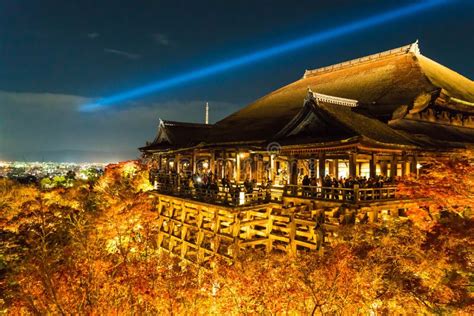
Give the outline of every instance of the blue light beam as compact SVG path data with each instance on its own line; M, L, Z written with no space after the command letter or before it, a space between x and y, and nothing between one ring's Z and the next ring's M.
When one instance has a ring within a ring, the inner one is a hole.
M311 45L319 44L325 41L348 34L391 21L426 10L448 2L451 0L426 0L390 11L368 17L364 19L354 21L335 28L322 31L259 51L213 64L206 67L199 68L164 79L127 91L108 97L100 99L92 103L80 106L79 111L84 112L90 112L105 108L124 101L177 86L181 84L226 71L230 69L245 65L302 48Z

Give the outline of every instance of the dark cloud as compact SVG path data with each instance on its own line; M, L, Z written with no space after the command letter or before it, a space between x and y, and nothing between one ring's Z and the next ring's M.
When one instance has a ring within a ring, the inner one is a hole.
M115 49L105 48L104 51L106 53L112 54L130 59L134 60L142 58L141 57L141 55L125 51Z
M170 45L170 41L167 35L162 33L155 33L151 35L153 39L157 44L164 46L166 46Z
M100 35L99 33L95 32L90 32L92 33L88 33L86 36L91 39L95 39L99 37Z
M92 101L92 99L80 96L60 94L42 93L24 93L0 91L0 159L4 154L10 157L16 153L40 152L65 150L88 151L99 151L117 153L117 159L128 159L136 157L138 153L137 148L154 138L158 124L159 118L172 120L196 122L204 122L204 101L199 100L182 102L172 101L148 104L134 103L136 105L92 113L80 113L76 110L81 105ZM239 107L235 104L220 102L210 102L210 120L215 121L222 118Z

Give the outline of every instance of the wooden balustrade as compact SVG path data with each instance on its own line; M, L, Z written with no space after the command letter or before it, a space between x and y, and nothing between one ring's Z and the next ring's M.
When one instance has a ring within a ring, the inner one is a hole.
M353 188L329 187L294 185L286 185L283 189L283 196L290 197L297 197L320 200L348 202L373 201L376 200L391 200L396 199L396 193L397 189L396 186L383 187L379 188L359 188L357 185Z
M281 202L283 197L293 197L317 200L353 203L371 201L380 201L393 200L397 199L397 186L389 186L378 188L359 188L357 185L352 188L311 186L297 185L285 185L284 187L258 188L249 193L240 185L232 184L225 186L212 185L208 187L197 185L194 188L189 186L188 180L181 179L177 175L167 174L155 174L153 180L157 191L163 193L213 203L237 206L240 205L248 205L271 202Z
M223 204L232 206L247 205L269 202L271 198L271 194L269 190L257 189L250 193L244 191L236 185L226 186L227 187L219 186L203 187L197 186L192 188L186 185L172 185L165 183L156 183L155 188L158 192L206 202L211 203Z

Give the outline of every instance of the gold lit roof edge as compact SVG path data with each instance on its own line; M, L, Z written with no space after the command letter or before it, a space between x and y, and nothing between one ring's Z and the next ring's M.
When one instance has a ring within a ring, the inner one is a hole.
M385 58L391 56L401 55L409 53L412 53L416 55L421 54L419 49L418 40L415 41L415 42L401 47L370 55L347 61L336 64L331 65L316 69L310 70L306 70L303 76L303 78L311 77L317 75L342 69L363 63Z

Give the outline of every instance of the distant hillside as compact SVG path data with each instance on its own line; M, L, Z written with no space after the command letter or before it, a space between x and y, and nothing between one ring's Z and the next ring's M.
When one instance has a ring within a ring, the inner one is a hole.
M116 162L138 158L140 153L137 150L133 151L113 152L78 150L55 150L53 151L41 151L0 153L0 160L9 161L41 161L64 162L74 162L78 163L97 162Z

